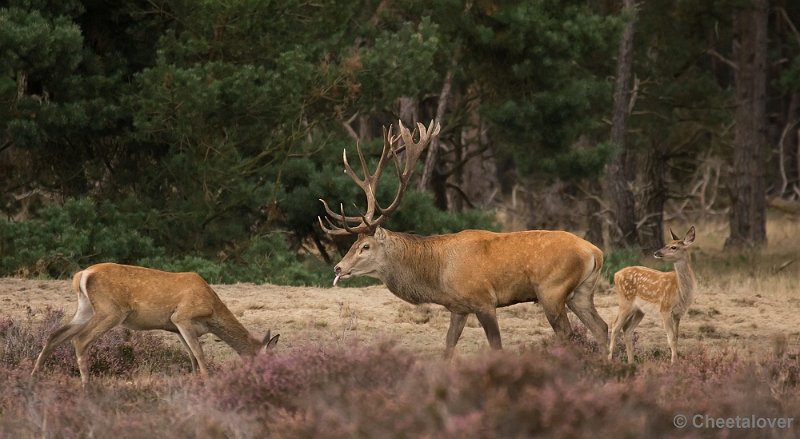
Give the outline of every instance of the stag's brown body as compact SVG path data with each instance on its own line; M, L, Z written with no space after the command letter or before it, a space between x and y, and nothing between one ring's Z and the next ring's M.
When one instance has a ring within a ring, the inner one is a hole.
M606 343L607 326L594 309L593 294L603 261L603 254L597 247L568 232L538 230L506 233L472 230L451 234L423 237L379 228L374 235L362 235L336 267L337 276L343 279L355 276L369 276L381 280L393 294L412 304L431 303L442 305L451 312L451 324L446 343L446 356L450 356L461 333L468 314L474 313L482 323L491 346L497 348L502 347L495 309L523 302L539 302L556 333L565 337L571 332L565 306L569 306L594 334L604 351Z
M203 374L207 374L204 355L198 338L207 333L213 333L228 344L240 355L255 355L258 351L275 345L278 336L271 337L269 331L264 339L255 338L236 318L202 277L193 272L173 273L135 266L105 263L92 266L75 274L71 283L78 299L78 308L72 320L51 334L37 359L32 375L39 370L43 362L54 348L71 339L74 345L83 384L88 383L88 368L85 352L95 340L111 329L119 325L133 330L164 330L178 334L191 359L193 371L197 368Z
M466 230L458 233L425 237L382 229L385 258L381 258L368 273L384 282L388 289L402 299L413 304L434 303L442 305L452 312L467 313L490 310L523 302L542 302L544 306L563 307L569 294L585 281L594 281L603 261L602 251L570 233L559 231L528 231L508 233L497 233L479 230ZM338 267L344 267L358 256L343 259ZM550 258L555 252L564 256L559 259Z
M565 306L569 307L593 333L603 351L607 348L607 326L595 309L593 301L594 288L603 263L603 253L592 244L568 232L538 230L507 233L472 230L451 234L426 237L394 232L381 228L380 224L396 209L413 170L414 164L429 141L439 133L439 125L432 121L428 128L418 123L419 141L414 141L412 133L400 124L400 136L393 137L390 128L384 132L384 148L374 174L369 172L363 153L357 144L359 159L365 175L360 178L350 166L344 152L343 157L345 171L364 192L367 199L367 212L361 215L353 216L334 212L323 199L328 226L319 218L321 229L332 235L359 234L358 239L335 269L334 285L340 280L356 276L369 276L382 280L389 290L400 298L414 304L433 303L446 307L452 314L446 340L445 356L451 356L469 315L474 313L482 325L492 349L502 348L499 326L496 317L496 308L523 302L539 301L554 331L566 339L571 329ZM394 200L385 209L380 207L375 197L377 183L384 168L390 161L394 157L400 183ZM392 144L401 137L405 145L394 149ZM399 158L400 150L404 150L404 161Z

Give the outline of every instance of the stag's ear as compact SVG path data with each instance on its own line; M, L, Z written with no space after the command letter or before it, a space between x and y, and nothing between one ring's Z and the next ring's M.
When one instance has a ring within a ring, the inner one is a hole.
M385 240L387 235L385 230L382 227L378 226L376 228L373 236L379 241L383 241Z
M673 241L674 240L680 240L681 238L676 235L673 231L672 231L671 226L669 230Z
M689 245L693 243L695 239L695 230L694 226L691 226L686 235L683 239L683 243L686 245Z

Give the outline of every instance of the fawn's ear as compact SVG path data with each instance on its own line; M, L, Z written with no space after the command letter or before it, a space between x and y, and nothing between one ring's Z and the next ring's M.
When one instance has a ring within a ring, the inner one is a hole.
M691 226L686 235L683 239L683 243L686 245L689 245L693 243L695 239L695 230L694 226Z
M671 226L669 230L672 237L672 240L680 240L681 238L676 235L673 231L672 231Z

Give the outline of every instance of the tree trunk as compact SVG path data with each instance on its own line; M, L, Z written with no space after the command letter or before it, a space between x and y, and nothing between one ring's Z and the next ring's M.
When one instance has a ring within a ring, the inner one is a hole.
M656 136L651 137L651 146L646 158L644 178L645 183L642 197L641 214L642 222L638 230L638 236L639 244L644 251L650 253L664 246L663 231L663 210L667 197L666 175L667 171L666 154L666 136Z
M439 136L435 136L431 141L428 147L428 151L418 185L418 189L421 190L428 188L435 168L437 164L438 152L440 141ZM439 124L442 124L446 110L452 84L453 74L453 67L447 73L439 96L435 118Z
M768 0L753 0L750 5L735 12L733 19L733 53L737 68L734 75L736 100L735 120L733 146L733 163L729 185L732 205L730 219L730 234L725 243L725 248L739 249L763 247L766 243L766 218L765 181L763 170L765 165L764 152L766 137L767 16L768 12Z
M607 192L613 213L613 222L609 232L612 247L630 247L635 245L637 238L636 234L635 205L631 185L635 176L635 170L632 153L627 147L625 141L631 89L631 72L633 53L633 42L636 11L633 0L624 0L624 11L630 14L630 19L626 25L619 46L613 102L612 124L610 141L619 148L618 154L607 167Z
M587 216L587 231L585 239L603 250L605 246L603 232L604 218L602 205L598 200L602 193L602 187L599 178L592 177L589 181L587 190L590 196L586 202Z
M800 179L800 157L797 153L798 137L798 132L797 128L800 123L800 92L796 92L791 95L785 119L786 126L785 126L778 146L780 159L779 168L780 174L782 179L780 183L780 192L776 196L792 196L794 193L794 187Z

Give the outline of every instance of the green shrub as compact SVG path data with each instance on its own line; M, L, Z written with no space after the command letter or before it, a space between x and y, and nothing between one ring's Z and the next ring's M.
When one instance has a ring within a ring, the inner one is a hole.
M247 243L244 250L239 254L237 259L228 263L224 282L244 281L290 285L322 285L328 283L330 279L330 269L319 259L308 257L302 258L291 247L283 233L273 233L254 237Z
M172 272L196 272L209 283L219 283L223 281L225 268L224 265L196 256L185 256L179 259L162 256L141 259L135 262L139 265L160 270Z
M96 261L114 261L131 263L139 259L164 255L163 248L156 246L153 240L145 234L148 213L137 206L126 204L96 203L86 198L67 200L62 206L48 205L39 210L33 219L21 222L0 221L0 275L19 274L59 278L68 276L80 268Z
M407 231L424 235L452 233L467 229L476 229L499 230L499 226L490 212L479 210L471 210L460 213L443 211L435 207L431 192L408 191L404 197L400 206L387 223L389 229L397 231Z
M629 266L640 265L644 265L660 271L672 271L672 264L661 260L654 259L651 254L643 254L640 248L627 248L625 249L615 249L605 255L604 265L602 269L603 274L613 285L613 278L615 273L621 269Z
M171 247L164 236L174 224L170 224L156 212L131 199L116 202L95 202L87 198L67 200L62 206L50 205L39 210L32 219L21 222L0 221L0 275L15 275L66 278L76 271L94 263L113 262L138 265L173 272L194 271L211 283L254 282L293 285L329 285L332 279L330 266L317 257L299 254L292 242L304 238L301 232L264 232L250 236L248 240L229 240L224 248L214 247L188 254L186 250ZM491 214L479 210L459 214L441 211L435 208L430 194L412 191L405 195L403 203L387 225L394 230L430 234L454 232L470 228L497 229ZM372 280L351 281L351 286L369 284ZM224 241L217 237L211 241Z
M610 252L606 253L604 263L602 270L603 275L612 283L613 283L614 274L619 270L625 267L639 264L641 256L641 250L637 248L625 248L621 249L617 249Z

